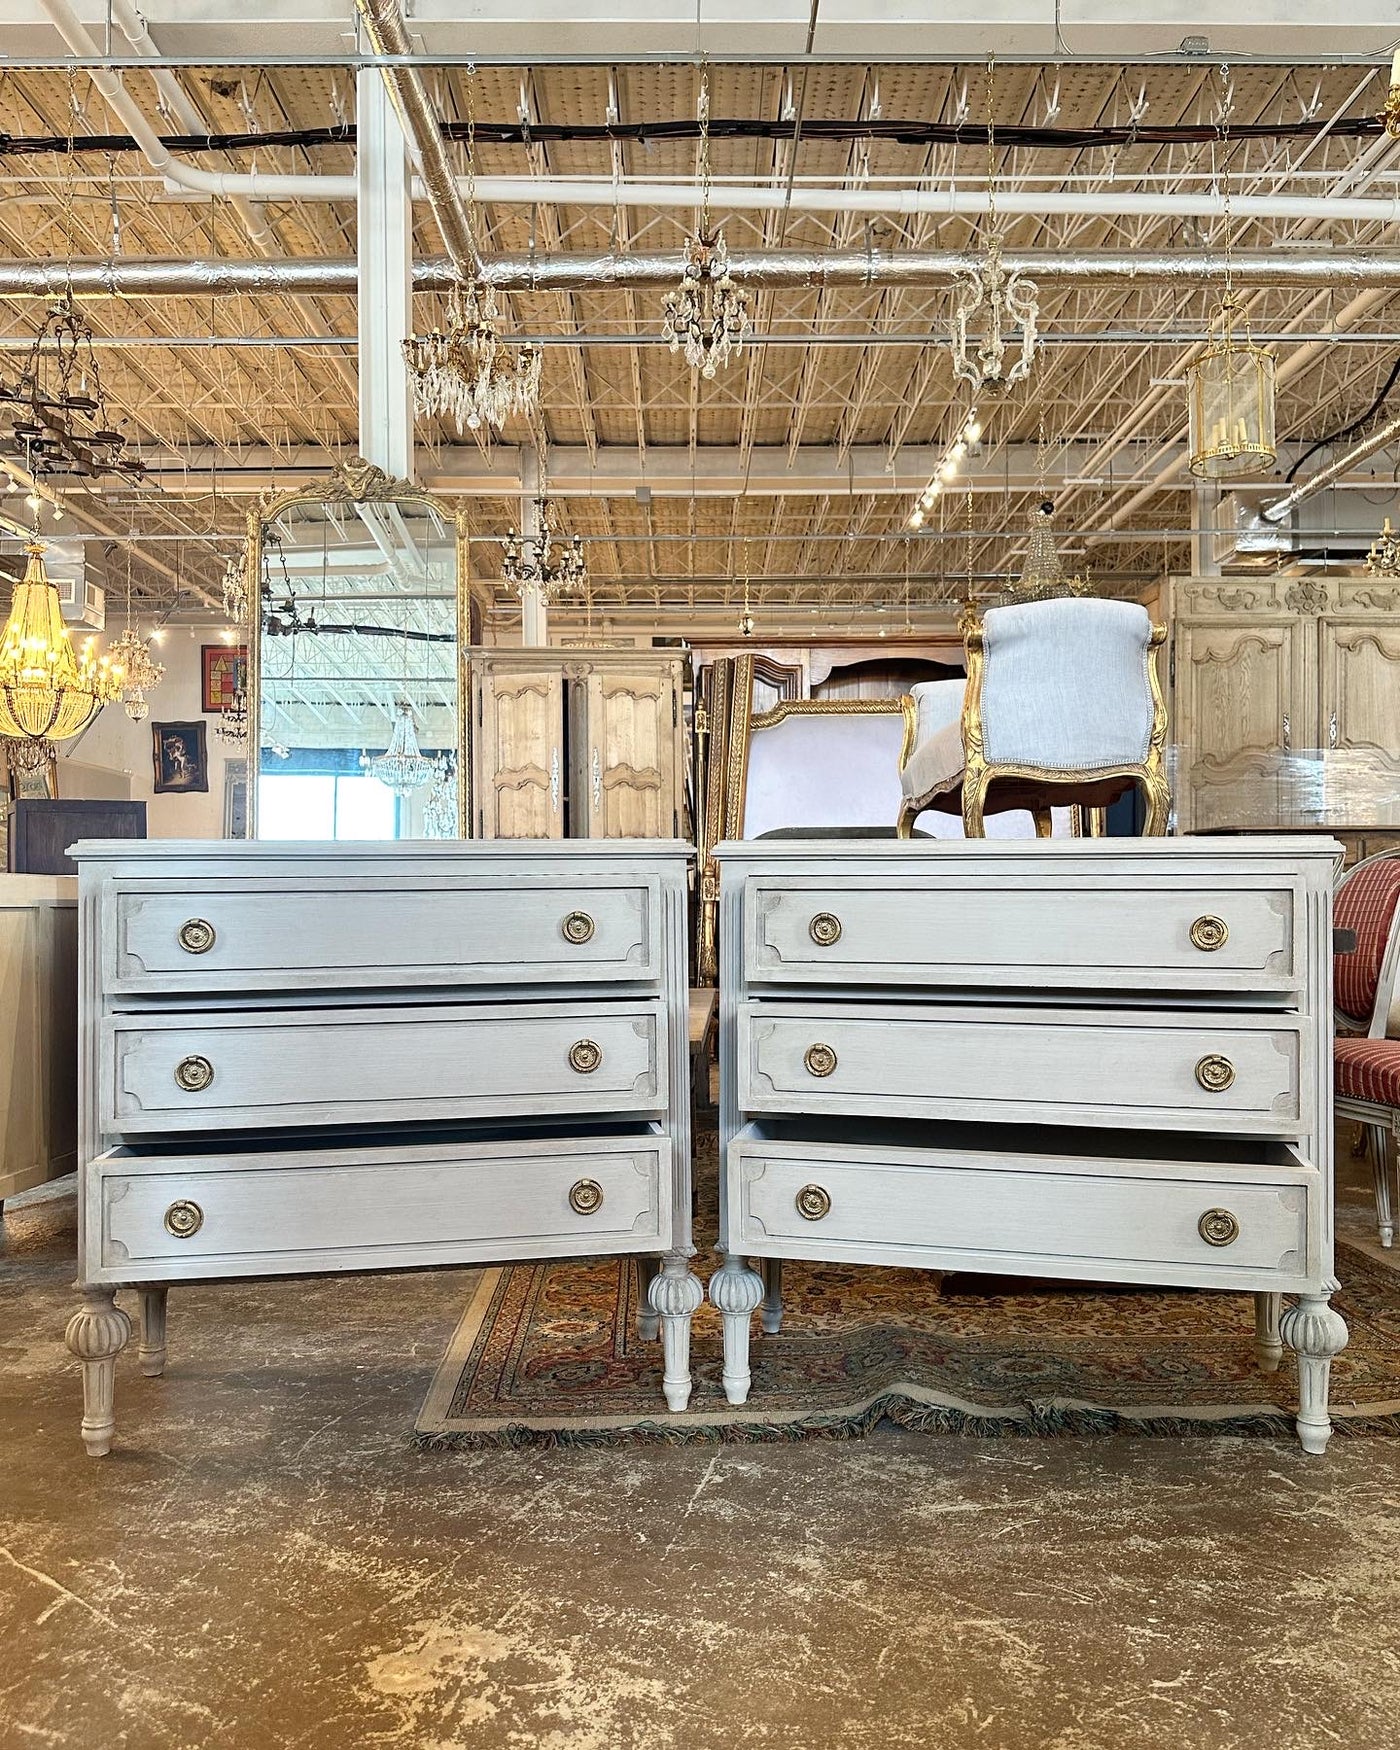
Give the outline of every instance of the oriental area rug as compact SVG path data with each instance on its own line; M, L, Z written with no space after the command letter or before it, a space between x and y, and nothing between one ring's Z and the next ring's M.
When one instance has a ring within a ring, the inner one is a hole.
M766 1336L754 1318L750 1402L735 1410L723 1398L719 1317L706 1303L693 1322L691 1408L676 1416L663 1408L661 1346L637 1333L637 1272L630 1259L546 1260L484 1271L431 1385L415 1427L414 1443L424 1448L776 1441L858 1438L883 1421L918 1430L991 1436L1109 1433L1292 1436L1297 1382L1290 1352L1272 1376L1257 1369L1251 1296L1206 1291L1123 1289L826 1263L785 1263L782 1331ZM1346 1244L1338 1244L1339 1306L1350 1326L1350 1345L1333 1363L1331 1401L1336 1434L1400 1433L1400 1277ZM715 1264L702 1208L696 1265L703 1278Z

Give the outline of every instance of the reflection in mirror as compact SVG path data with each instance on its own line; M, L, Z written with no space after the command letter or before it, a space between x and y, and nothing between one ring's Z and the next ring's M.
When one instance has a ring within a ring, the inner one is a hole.
M413 499L286 503L261 526L257 836L264 839L388 839L458 836L458 532L450 516L431 503Z

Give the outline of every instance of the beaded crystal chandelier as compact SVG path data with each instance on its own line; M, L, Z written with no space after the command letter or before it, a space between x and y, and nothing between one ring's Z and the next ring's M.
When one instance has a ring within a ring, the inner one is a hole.
M0 639L0 736L6 739L9 762L19 770L33 771L44 765L54 752L53 744L76 735L90 723L104 704L121 699L126 683L123 668L108 655L96 656L92 638L76 654L63 617L59 595L43 564L44 544L35 538L28 543L26 574L15 587L10 614Z
M740 352L751 324L747 296L732 279L726 245L712 226L710 212L709 89L707 73L702 73L698 111L700 126L699 169L701 195L698 230L686 238L682 274L678 287L665 296L662 333L672 353L682 351L689 367L708 380Z
M165 673L164 665L154 661L147 639L143 639L128 619L125 629L109 646L108 657L111 663L122 670L124 675L123 707L127 717L136 722L144 720L150 709L145 694L158 686Z
M446 327L406 338L403 345L418 409L424 415L450 417L460 430L477 430L485 423L499 430L511 415L532 413L538 405L542 368L541 349L527 345L513 348L501 343L498 333L499 314L493 289L479 280L454 285L449 295Z
M424 802L422 823L424 837L432 839L455 839L458 833L458 798L455 762L451 753L441 753L432 761L433 771L430 788Z
M214 735L223 744L235 750L246 748L250 735L250 715L246 685L241 684L235 687L229 703L221 709L214 727Z
M407 699L401 699L396 705L393 731L386 752L376 756L361 754L360 762L362 769L385 785L397 796L404 797L433 780L436 762L422 754L417 738L412 707Z
M13 409L3 441L8 452L23 458L34 478L59 477L91 478L112 472L134 481L144 474L144 465L124 454L128 439L111 425L94 351L92 330L69 294L52 304L13 384L0 378L0 402Z
M1382 530L1369 550L1365 563L1366 571L1377 578L1400 579L1400 537L1392 528L1390 517L1385 517Z
M504 544L502 575L523 601L531 591L538 591L548 602L565 593L576 593L583 588L588 576L582 541L577 535L566 541L561 540L551 526L554 507L546 496L535 499L538 534L524 535L512 527Z

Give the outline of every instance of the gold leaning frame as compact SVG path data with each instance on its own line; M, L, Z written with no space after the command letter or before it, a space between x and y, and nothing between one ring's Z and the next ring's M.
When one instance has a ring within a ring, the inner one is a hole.
M1167 715L1156 654L1166 641L1166 626L1153 623L1145 657L1153 714L1147 752L1143 762L1077 770L991 763L985 758L982 705L985 653L984 630L979 622L966 625L967 685L962 717L965 764L960 778L965 838L983 838L985 801L991 784L1001 779L1017 779L1038 785L1050 792L1123 778L1138 783L1144 794L1147 809L1142 836L1165 836L1171 797L1165 766ZM905 800L900 809L896 832L901 839L910 838L916 818L928 808L935 797L955 788L951 783L921 798ZM1048 837L1048 805L1035 812L1038 834ZM901 769L913 748L907 738Z
M470 640L470 581L468 561L468 522L463 508L392 475L356 456L337 463L328 478L259 501L246 515L245 582L247 601L247 675L249 722L246 837L257 837L257 802L261 733L261 646L263 531L290 507L298 504L347 505L406 501L431 508L453 529L455 545L457 649L456 674L457 735L457 837L466 838L469 815L467 750L468 682L467 650Z

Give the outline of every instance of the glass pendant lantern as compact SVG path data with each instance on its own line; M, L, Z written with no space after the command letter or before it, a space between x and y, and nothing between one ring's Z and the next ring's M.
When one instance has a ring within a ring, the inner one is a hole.
M1212 340L1187 371L1189 406L1189 467L1201 479L1220 480L1258 473L1272 467L1276 459L1275 408L1275 360L1272 352L1253 343L1240 301L1231 290L1226 292L1212 326Z

